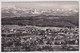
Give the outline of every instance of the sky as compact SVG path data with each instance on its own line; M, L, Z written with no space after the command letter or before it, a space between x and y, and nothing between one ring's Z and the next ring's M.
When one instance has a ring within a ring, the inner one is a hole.
M34 2L36 1L30 2L32 1L28 1L26 2L2 2L2 8L7 8L5 7L10 8L14 8L12 7L21 8L25 8L38 9L78 9L79 7L78 8L79 4L78 1L38 1Z

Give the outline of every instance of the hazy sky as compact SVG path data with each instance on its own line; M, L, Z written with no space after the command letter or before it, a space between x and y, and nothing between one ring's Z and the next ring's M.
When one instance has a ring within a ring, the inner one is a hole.
M42 9L51 9L55 8L64 9L78 9L79 7L78 8L79 3L76 1L64 1L66 2L62 1L48 1L44 2L46 1L41 2L37 1L38 2L2 2L2 8L7 8L5 7L13 8L11 7L24 8L29 8Z

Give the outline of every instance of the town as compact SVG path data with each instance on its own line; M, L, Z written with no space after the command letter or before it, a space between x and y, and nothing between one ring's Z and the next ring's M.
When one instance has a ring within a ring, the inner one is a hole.
M17 26L10 26L12 25L8 26L10 25L6 26L2 25L2 30L1 28L2 34L2 39L1 37L2 41L2 51L6 52L11 51L9 52L14 51L78 51L79 49L79 28L75 27L74 28L70 27L61 27L63 28L57 27L51 27L53 28L49 27L44 27L30 26L32 27L28 26L21 26L15 25Z

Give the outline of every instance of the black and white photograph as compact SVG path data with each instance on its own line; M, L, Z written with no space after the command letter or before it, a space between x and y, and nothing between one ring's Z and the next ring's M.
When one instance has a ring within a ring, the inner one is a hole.
M51 52L58 51L79 51L79 1L29 1L23 2L25 1L18 2L20 1L16 2L12 1L13 2L1 2L1 52L28 52L35 51L33 52L40 51L38 52L47 51L53 51Z

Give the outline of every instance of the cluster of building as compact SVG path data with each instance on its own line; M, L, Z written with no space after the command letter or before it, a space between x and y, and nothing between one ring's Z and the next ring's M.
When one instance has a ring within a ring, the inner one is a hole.
M57 51L59 49L59 51L63 51L62 50L66 51L67 48L68 51L68 47L73 48L70 50L74 49L75 50L79 50L79 29L77 28L58 28L50 29L48 28L44 30L32 27L25 27L27 28L13 29L2 30L2 51ZM56 49L54 48L59 47L60 47L60 49L58 48ZM66 45L66 48L65 47Z

